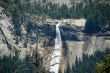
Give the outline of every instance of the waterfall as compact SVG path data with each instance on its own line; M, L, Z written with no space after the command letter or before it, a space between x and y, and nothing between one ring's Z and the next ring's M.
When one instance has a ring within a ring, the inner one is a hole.
M61 56L62 46L61 36L59 28L60 24L58 23L56 26L56 35L55 42L55 46L52 56L51 64L50 71L56 73L58 73L59 69L59 65Z

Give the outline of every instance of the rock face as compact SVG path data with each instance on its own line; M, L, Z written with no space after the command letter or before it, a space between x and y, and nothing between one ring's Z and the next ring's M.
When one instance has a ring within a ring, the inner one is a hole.
M45 47L45 49L50 48L48 49L52 48L53 44L54 45L55 32L55 28L53 24L53 26L46 24L39 24L30 22L29 21L27 25L21 25L21 36L18 36L14 34L14 31L17 29L14 29L14 24L12 24L12 23L9 18L10 17L8 17L4 14L3 13L1 7L0 10L0 53L1 51L0 56L7 55L7 56L13 53L11 52L15 49L21 50L20 57L23 58L24 58L25 54L29 51L29 53L32 52L33 47L35 50L36 46L36 43L38 43L38 48L44 49Z
M102 36L92 35L88 35L83 33L83 28L81 28L73 26L73 27L69 25L64 25L66 26L62 26L61 29L62 38L63 44L63 50L62 54L64 56L61 58L61 62L63 62L65 63L60 65L61 67L61 69L62 71L66 70L68 64L69 62L69 66L72 67L72 65L75 65L76 57L78 60L82 60L83 58L83 54L87 54L89 57L89 55L93 55L96 51L100 51L103 52L108 49L110 48L110 46L107 44L110 44L110 36ZM65 72L61 72L63 73Z
M11 50L14 46L15 41L14 38L13 32L13 28L12 24L10 20L6 15L2 13L2 10L0 10L0 47L1 55L0 56L5 55L9 55L11 53L12 55L12 52L8 50ZM1 8L0 7L0 9L1 9ZM10 49L7 49L8 48Z
M85 38L89 40L81 41L66 41L69 53L67 56L68 59L69 57L69 62L71 67L73 63L74 65L76 58L76 57L80 60L82 60L83 54L87 54L89 55L87 56L92 55L97 51L101 51L103 52L107 49L110 48L109 46L107 46L108 41L109 41L110 44L110 38L109 40L105 40L109 37L107 37L103 36L105 37L99 36L101 37L91 36L85 36L88 38Z
M55 42L56 31L55 30L55 25L53 25L50 23L38 23L28 22L28 24L22 25L21 28L21 36L17 36L14 34L15 28L14 30L13 25L10 20L6 15L2 13L2 10L0 13L1 14L0 17L0 52L2 52L0 56L5 55L13 54L12 53L13 49L17 48L17 49L21 50L20 54L21 56L19 57L23 58L24 57L26 53L30 53L31 55L32 49L35 49L38 43L38 48L42 50L47 51L48 49L52 50L54 48ZM87 35L83 32L84 30L85 22L81 22L80 18L78 21L78 19L76 20L68 20L65 22L64 20L64 22L60 28L62 41L63 43L62 47L63 47L61 62L63 62L63 64L60 64L60 68L63 72L64 71L69 63L70 67L75 63L76 57L80 60L82 60L83 54L84 53L90 55L94 54L94 52L98 50L99 51L104 51L109 48L110 48L110 36L105 36ZM55 21L51 22L55 24L57 22ZM43 54L43 52L41 52L39 53ZM72 22L73 24L70 23ZM74 21L76 22L73 22ZM81 25L78 25L79 24Z
M73 6L72 5L72 3L79 3L83 1L84 0L31 0L32 2L37 1L35 2L40 2L41 4L50 3L50 2L54 4L59 4L60 6L64 4L65 4L69 7Z

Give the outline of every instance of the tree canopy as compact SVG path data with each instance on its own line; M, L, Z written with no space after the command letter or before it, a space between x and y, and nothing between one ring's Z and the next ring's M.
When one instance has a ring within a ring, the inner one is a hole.
M110 73L110 55L108 55L104 57L104 59L99 62L97 62L96 67L96 73Z

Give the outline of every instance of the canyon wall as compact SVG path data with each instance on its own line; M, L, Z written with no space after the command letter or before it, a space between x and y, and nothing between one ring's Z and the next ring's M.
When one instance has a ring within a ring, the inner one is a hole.
M0 51L1 56L6 55L12 54L13 56L13 49L17 49L20 50L20 58L24 58L26 54L27 53L32 54L33 49L36 49L36 47L40 49L45 51L46 53L49 49L50 50L54 49L55 45L55 39L56 33L55 28L55 24L60 21L62 24L62 26L60 26L61 35L62 43L62 56L61 61L60 68L63 72L65 70L68 64L69 64L71 68L74 63L75 65L76 58L78 58L78 60L82 60L83 54L92 55L96 52L95 51L104 51L110 48L110 36L92 35L88 35L84 33L85 21L86 20L76 19L64 20L63 23L62 20L54 20L44 23L34 23L30 21L28 23L21 26L21 36L18 36L14 34L15 29L12 27L14 27L11 21L6 15L1 12L0 19ZM41 51L38 53L43 54L45 54Z

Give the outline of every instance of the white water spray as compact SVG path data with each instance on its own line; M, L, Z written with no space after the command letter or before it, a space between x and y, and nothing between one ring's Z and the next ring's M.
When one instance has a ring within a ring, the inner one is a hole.
M59 28L60 24L58 23L56 26L56 35L55 44L55 48L52 55L51 65L53 66L50 67L50 71L56 73L58 73L59 69L60 59L61 57L62 45L61 37Z

